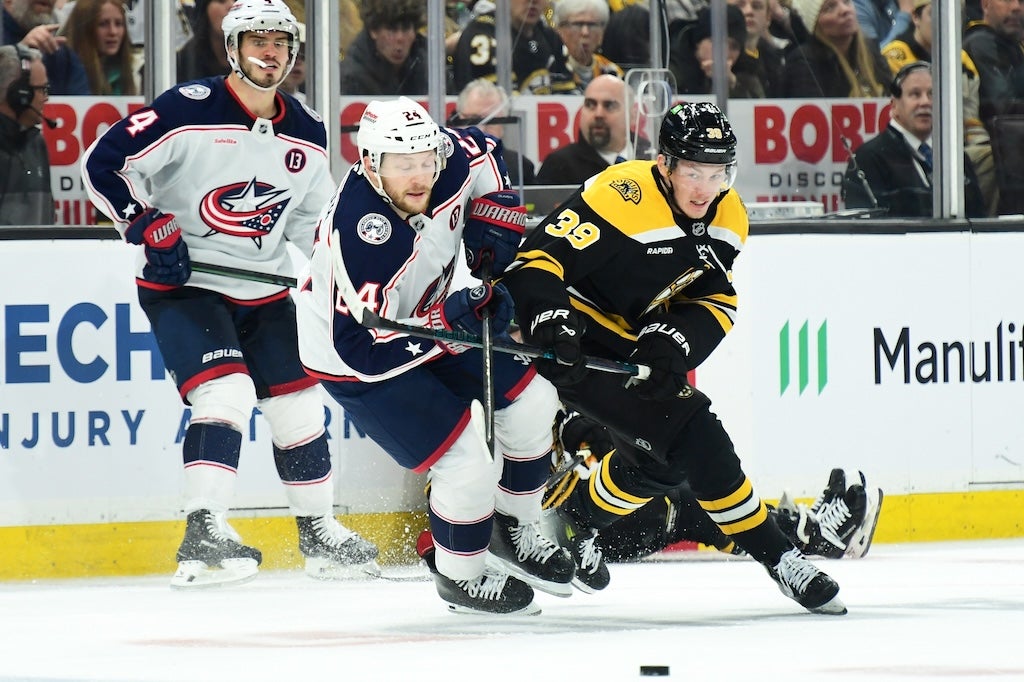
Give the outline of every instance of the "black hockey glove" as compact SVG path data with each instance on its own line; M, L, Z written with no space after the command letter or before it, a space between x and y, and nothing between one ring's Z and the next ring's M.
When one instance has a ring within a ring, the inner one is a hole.
M179 287L186 284L191 274L191 268L189 252L173 214L165 214L151 207L134 220L126 230L125 240L133 244L144 245L147 264L143 270L143 279L154 283L172 287Z
M485 310L491 313L490 326L492 333L496 336L507 331L513 315L513 302L507 289L501 284L491 285L486 283L472 288L467 288L454 292L442 303L434 306L430 311L429 319L431 328L458 331L480 337L483 331L483 317ZM441 342L449 351L457 354L465 351L468 347L460 344Z
M608 431L604 426L578 413L572 413L559 425L558 436L561 445L565 452L575 453L586 447L596 459L602 459L615 448Z
M687 397L692 390L687 383L689 345L682 331L671 321L662 321L654 319L640 330L637 341L637 346L630 359L635 363L649 366L651 370L650 376L643 380L631 376L626 382L626 387L631 389L639 398L647 400L667 400L677 397Z
M539 373L556 386L569 386L582 380L587 371L581 345L582 337L585 330L585 320L572 308L554 308L540 311L527 326L521 329L525 342L553 352L558 360L536 359L535 365Z
M526 220L526 209L520 203L518 194L508 190L486 194L471 201L463 235L467 263L473 276L481 278L480 266L484 263L485 256L489 256L492 264L491 275L497 275L503 272L514 260L525 230Z

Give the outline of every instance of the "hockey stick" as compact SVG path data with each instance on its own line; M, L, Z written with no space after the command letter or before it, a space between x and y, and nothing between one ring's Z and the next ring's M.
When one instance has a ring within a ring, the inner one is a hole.
M221 265L192 261L190 266L194 271L218 275L262 283L297 288L297 278Z
M488 451L493 457L494 441L494 414L495 410L494 397L493 368L493 333L490 325L492 316L490 309L485 307L482 316L481 338L482 344L483 368L483 401L485 432L485 439ZM492 261L489 254L484 253L482 257L481 270L481 277L484 284L489 286L491 282Z

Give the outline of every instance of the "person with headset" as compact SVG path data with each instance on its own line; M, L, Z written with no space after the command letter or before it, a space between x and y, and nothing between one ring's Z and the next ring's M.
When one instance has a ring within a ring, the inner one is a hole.
M49 95L47 72L38 50L17 45L3 45L0 50L0 149L0 225L51 225L55 223L55 211L51 185L48 150L39 126L45 119L41 110Z
M711 400L687 382L687 373L705 361L733 327L738 305L732 270L749 231L747 212L735 188L737 139L726 116L711 102L685 102L671 107L661 124L656 161L636 160L612 165L589 180L528 236L501 281L511 293L524 342L553 352L555 360L534 360L537 371L556 385L563 405L606 427L616 451L603 458L602 475L576 487L549 517L550 531L577 561L573 585L586 593L606 588L611 579L596 534L687 480L700 506L732 541L762 565L783 594L813 613L845 615L838 584L814 564L785 536L746 474L728 433L711 409ZM586 369L586 355L632 362L650 368L647 377L629 377Z
M932 217L932 133L933 127L931 62L917 61L905 65L896 73L889 86L891 97L890 121L886 128L874 138L862 144L851 157L843 181L844 200L847 208L886 208L891 217ZM968 218L986 216L984 201L973 164L965 154L965 207Z

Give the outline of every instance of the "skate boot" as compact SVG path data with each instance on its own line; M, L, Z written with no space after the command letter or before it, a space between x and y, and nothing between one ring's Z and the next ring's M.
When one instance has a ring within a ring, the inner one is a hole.
M324 580L377 577L381 572L376 560L379 551L376 546L342 524L331 513L321 516L304 516L296 517L299 536L299 549L305 557L305 573L311 577Z
M829 484L811 507L816 514L822 537L841 550L837 558L844 556L855 558L863 557L868 551L876 528L883 496L881 489L868 487L864 474L858 471L855 481L848 484L846 473L842 468L836 468L831 471Z
M779 587L782 593L813 613L829 615L843 615L847 613L846 607L838 597L839 587L836 582L807 559L796 547L783 554L778 564L773 567L765 566L769 574Z
M498 562L489 561L482 575L471 580L454 580L440 573L437 569L435 559L436 552L430 531L423 531L417 542L417 551L433 575L438 594L448 605L448 610L455 613L482 614L533 615L540 614L540 608L533 602L534 592L530 586L507 573Z
M576 566L575 574L572 580L572 585L584 593L592 593L604 589L610 583L610 574L597 541L597 532L593 529L580 527L571 516L560 509L545 510L542 518L547 533L557 541L559 545L568 550Z
M202 509L191 512L187 518L185 536L176 554L178 568L171 581L171 588L185 589L242 584L255 578L263 556L258 549L241 544L241 538L227 522L223 512L214 513L209 510Z
M539 523L520 524L516 518L495 511L489 550L504 566L508 572L535 588L556 596L567 597L572 595L572 581L575 571L575 564L569 552L541 533Z
M783 493L778 505L773 511L777 523L780 529L801 552L807 555L812 555L835 559L841 559L846 548L841 544L836 544L822 535L817 515L809 509L806 505L794 503L787 492Z

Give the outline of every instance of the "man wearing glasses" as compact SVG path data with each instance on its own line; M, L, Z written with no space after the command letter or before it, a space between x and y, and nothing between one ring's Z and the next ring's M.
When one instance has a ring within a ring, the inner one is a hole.
M623 78L624 72L620 67L599 52L610 13L608 4L603 0L561 0L554 7L553 23L559 36L564 44L566 53L566 62L576 84L582 91L596 77L606 73Z
M6 45L0 48L0 150L0 225L52 225L55 221L54 201L51 188L50 165L47 148L39 126L43 120L42 108L49 95L47 73L38 50L18 45Z

